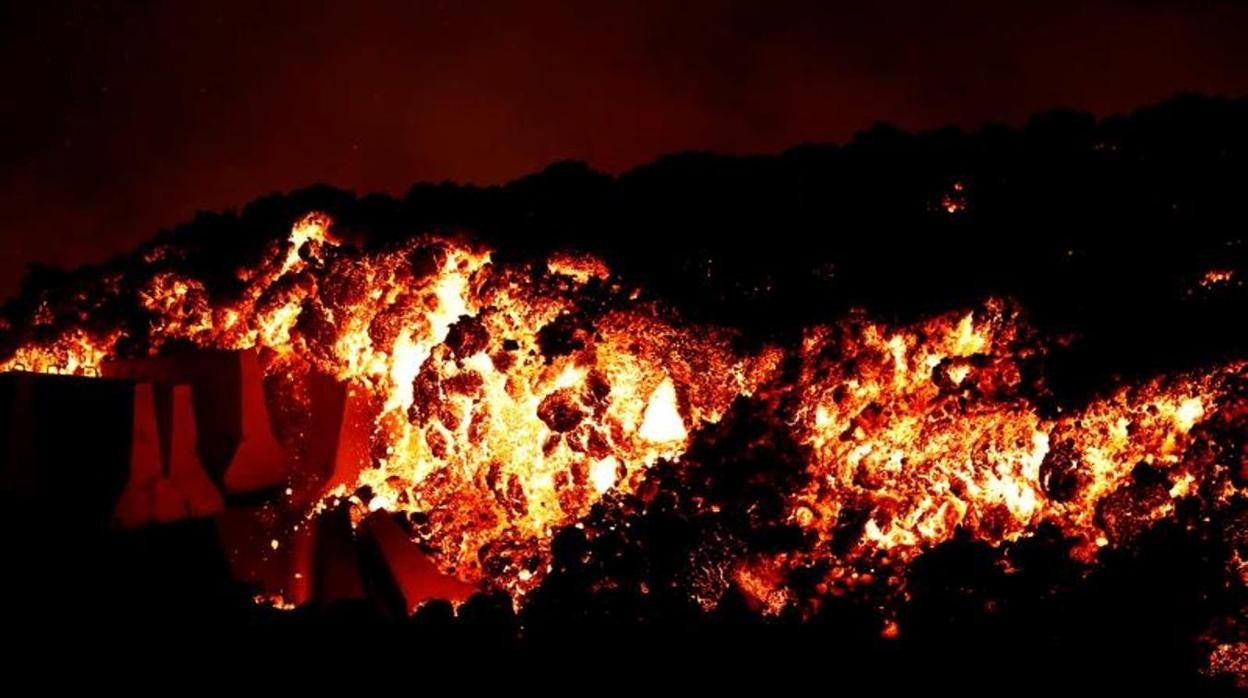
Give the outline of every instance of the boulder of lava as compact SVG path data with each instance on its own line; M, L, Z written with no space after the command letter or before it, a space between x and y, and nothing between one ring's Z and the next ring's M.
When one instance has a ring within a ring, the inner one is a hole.
M1080 462L1079 452L1075 444L1069 440L1063 440L1050 450L1045 456L1040 466L1039 475L1041 490L1052 500L1060 502L1070 501L1077 493L1079 488Z
M435 276L446 263L450 256L450 252L447 244L440 241L431 241L416 248L408 254L408 262L412 275L419 279Z
M593 331L587 318L575 314L563 313L538 331L538 344L542 353L548 360L575 353L588 345L593 335Z
M557 433L562 433L571 431L579 425L585 416L584 411L574 393L569 389L561 389L552 393L542 400L538 408L538 416L551 430Z
M368 335L375 348L381 351L392 352L396 341L400 334L408 328L411 317L419 315L415 297L408 295L403 295L396 299L394 303L381 308L368 324Z
M486 350L489 344L490 337L484 324L479 318L471 316L462 316L456 322L449 327L445 342L455 358L461 360L465 359L475 354Z
M408 409L408 419L411 424L425 425L439 405L443 403L441 382L437 373L432 370L424 369L419 372L413 382L413 400L411 405Z
M1101 500L1096 507L1096 523L1113 544L1129 544L1152 525L1158 515L1172 506L1165 474L1146 464L1140 464L1133 470L1131 480Z
M305 338L307 347L315 357L325 362L332 364L335 360L334 347L337 336L337 332L334 322L325 307L318 302L309 298L304 301L294 327L297 332Z

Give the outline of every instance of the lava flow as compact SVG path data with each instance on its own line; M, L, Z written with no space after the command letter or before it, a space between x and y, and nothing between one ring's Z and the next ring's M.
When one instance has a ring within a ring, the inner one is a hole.
M1154 520L1172 514L1179 499L1197 498L1217 507L1236 495L1242 454L1230 450L1211 458L1211 428L1239 418L1240 398L1233 388L1244 377L1245 363L1236 363L1205 372L1165 377L1126 387L1072 410L1053 406L1035 370L1047 351L1009 304L992 301L973 311L946 314L909 327L892 328L860 318L808 332L799 353L800 375L782 399L791 401L793 435L808 448L808 484L790 495L789 520L812 534L808 548L740 567L740 582L775 612L792 601L782 581L792 569L815 566L825 570L825 588L847 588L874 581L876 574L899 574L916 555L960 534L998 546L1027 535L1046 522L1076 542L1072 553L1091 562L1099 547L1127 544Z
M544 265L494 266L488 252L461 240L422 238L380 252L363 252L334 240L327 217L313 214L296 223L288 240L268 252L262 265L238 271L239 286L228 300L213 296L202 281L162 269L179 251L161 246L146 253L152 271L135 290L147 321L138 337L114 330L96 333L75 326L44 341L22 344L0 368L93 374L103 358L120 356L122 339L152 355L177 342L218 349L261 348L273 400L299 403L300 382L310 370L364 387L376 411L370 463L350 485L339 484L325 498L349 497L362 509L412 512L418 538L433 550L443 568L472 583L487 582L522 591L541 580L551 532L579 520L607 491L636 489L650 464L680 456L695 425L716 420L736 396L751 393L774 363L774 356L742 357L730 350L730 333L711 329L682 329L669 314L612 279L600 261L560 254ZM30 328L41 334L62 323L41 307ZM298 420L300 408L278 403L270 411Z
M801 542L781 551L742 550L722 559L720 573L770 613L804 604L789 584L795 573L817 570L821 593L840 593L878 581L897 589L914 557L959 535L1000 547L1049 526L1072 540L1072 555L1091 564L1102 549L1126 545L1185 501L1210 510L1242 501L1245 476L1245 364L1237 363L1125 385L1083 405L1060 404L1045 388L1042 368L1052 345L1031 331L1016 305L1001 300L895 327L858 313L835 325L808 328L799 346L740 349L733 329L690 324L589 256L557 255L540 263L495 262L490 251L465 238L422 236L375 250L338 240L328 217L313 213L294 225L291 235L225 281L191 275L178 246L158 243L143 250L138 272L98 275L10 317L3 369L94 375L106 359L159 355L172 346L261 350L272 413L298 421L305 377L319 372L350 384L365 395L372 422L368 463L305 504L311 514L330 501L349 502L359 518L376 509L401 513L442 570L473 584L509 590L519 602L550 573L552 536L567 526L588 526L590 510L642 496L657 463L679 468L695 438L743 401L763 406L768 419L797 446L804 463L799 483L783 493L783 523L799 531ZM1248 583L1244 565L1231 561L1241 584ZM719 599L698 599L708 609Z

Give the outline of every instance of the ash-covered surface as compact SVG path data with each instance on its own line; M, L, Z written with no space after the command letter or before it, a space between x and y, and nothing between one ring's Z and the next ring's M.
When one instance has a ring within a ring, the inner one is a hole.
M157 238L182 252L160 265L205 281L210 294L238 293L235 271L310 210L333 216L336 233L365 248L379 248L414 231L471 231L497 248L496 260L538 258L556 249L592 252L691 320L740 329L745 348L795 340L803 327L837 320L857 306L898 322L997 296L1018 299L1041 335L1061 339L1047 359L1045 408L1054 410L1135 377L1248 357L1243 330L1248 222L1248 101L1185 97L1101 123L1072 111L1040 115L1024 128L907 135L881 125L844 146L804 146L774 157L673 156L614 178L568 162L499 188L418 184L400 199L315 188L256 201L235 214L207 214ZM254 605L250 591L230 582L211 529L191 523L113 534L89 544L100 571L85 602L52 614L98 623L268 625L397 624L397 637L547 647L595 640L615 648L634 640L651 653L692 644L738 658L798 652L825 658L830 670L888 678L888 685L1067 688L1072 686L1234 688L1235 673L1210 671L1210 654L1246 642L1243 560L1248 559L1243 410L1229 397L1205 429L1210 457L1241 464L1228 478L1238 493L1214 508L1181 501L1172 515L1135 530L1131 507L1146 506L1171 484L1143 465L1132 472L1127 494L1103 500L1097 525L1132 543L1100 552L1094 563L1071 556L1072 542L1051 526L999 547L959 535L918 556L897 580L864 580L849 593L829 593L817 563L786 581L802 604L769 616L721 570L741 553L782 555L810 543L788 519L783 496L808 484L806 458L763 399L742 397L720 422L696 432L679 465L661 460L637 492L608 494L579 525L561 528L550 543L551 570L518 611L499 593L477 595L457 609L435 601L399 622L377 601L346 602L282 612ZM41 327L31 319L43 311L103 329L144 323L129 272L145 251L75 273L37 268L5 311L0 358ZM9 604L14 616L32 621L64 601L23 582ZM1046 490L1056 500L1069 495L1074 470L1058 449L1042 471ZM853 545L866 521L843 509L827 546ZM544 338L552 354L577 334L554 327ZM36 538L25 510L5 527Z

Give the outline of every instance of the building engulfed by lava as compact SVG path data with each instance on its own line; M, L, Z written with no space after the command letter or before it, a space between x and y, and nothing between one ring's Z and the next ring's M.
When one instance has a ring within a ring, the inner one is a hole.
M269 449L282 517L267 514L273 535L258 538L261 549L298 547L299 534L327 512L349 511L354 526L365 526L376 511L398 514L405 532L445 575L474 587L506 590L519 606L550 572L552 536L573 525L594 537L591 510L656 496L651 471L660 463L679 469L694 440L744 401L796 446L802 469L781 496L777 520L797 533L788 547L757 550L737 545L701 573L721 583L690 586L698 604L712 609L729 584L741 590L763 614L808 613L824 599L869 587L874 595L904 597L905 568L916 556L958 536L1001 547L1046 527L1069 539L1072 557L1094 566L1100 551L1128 545L1155 521L1173 516L1179 506L1218 511L1244 499L1248 405L1243 362L1132 383L1078 405L1054 402L1043 380L1049 340L1032 331L1017 304L995 299L912 323L889 324L858 313L839 323L807 328L797 344L744 345L731 328L691 324L587 255L563 254L534 262L494 261L490 251L466 238L422 236L374 250L339 240L329 217L314 212L226 284L179 272L177 247L152 244L130 277L104 276L78 292L77 303L36 307L24 325L14 324L0 370L129 377L145 388L145 361L191 351L257 355L263 376L263 417L279 444ZM337 386L342 433L329 458L310 455L323 426L316 401L326 382ZM264 598L282 604L307 600L298 583L309 571L292 565L286 578L271 578ZM122 497L118 521L142 522L160 518L140 499ZM1226 560L1228 584L1248 584L1242 539L1236 557ZM110 324L107 308L125 306L128 321ZM789 582L814 573L814 594ZM885 603L884 634L897 633ZM1232 657L1224 644L1214 654L1223 665ZM203 513L221 510L208 494Z

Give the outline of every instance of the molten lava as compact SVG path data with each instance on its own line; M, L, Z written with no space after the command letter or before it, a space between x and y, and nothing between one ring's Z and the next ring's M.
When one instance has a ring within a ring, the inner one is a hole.
M328 218L314 213L295 224L288 240L271 250L259 265L238 271L241 289L230 299L213 298L199 280L155 269L136 295L149 320L144 336L127 338L153 355L177 341L218 349L260 348L278 401L273 411L299 419L300 381L311 370L365 387L377 405L369 466L351 486L339 485L326 497L351 499L364 511L382 509L411 512L416 537L431 549L445 569L469 581L498 584L521 591L539 582L546 565L546 544L555 530L578 520L610 490L635 491L649 465L682 454L693 425L718 419L733 399L753 391L770 367L768 360L734 355L726 331L681 328L673 316L613 280L598 260L561 254L544 266L494 266L488 252L465 241L424 237L380 252L362 252L334 240ZM83 373L118 353L122 332L93 336L74 328L45 341L21 345L0 368ZM145 257L156 262L177 256L175 249L155 248Z
M866 573L897 570L917 554L960 533L996 545L1020 538L1046 522L1083 543L1075 552L1091 560L1097 547L1126 542L1154 519L1171 514L1175 500L1198 494L1216 497L1229 492L1232 463L1197 463L1198 425L1215 410L1230 381L1243 373L1246 364L1238 363L1204 373L1174 376L1126 387L1077 409L1049 415L1043 384L1027 381L1028 368L1046 353L1009 305L993 301L974 311L935 317L917 326L892 328L860 318L810 331L803 344L792 425L799 441L809 447L809 484L790 498L790 520L815 536L810 549L766 563L792 568L828 561L827 585L853 586ZM769 606L783 605L775 588L763 593ZM1150 487L1136 486L1142 468L1154 476ZM752 576L747 586L758 589L758 581Z
M137 305L143 322L103 323L83 297L81 307L45 306L9 330L11 348L0 369L93 374L105 359L159 354L175 345L262 351L271 411L289 425L284 438L297 440L308 375L324 373L363 391L372 421L368 460L357 475L305 504L312 513L329 501L349 502L358 520L379 509L406 514L411 533L443 570L473 584L505 588L521 599L549 573L551 537L562 528L583 523L592 509L640 492L660 460L678 466L697 433L722 419L734 401L754 400L798 443L806 463L803 485L784 493L786 521L804 534L802 547L784 552L746 552L723 562L721 573L772 612L798 603L788 584L797 570L821 569L821 590L838 593L879 579L896 581L913 557L960 533L996 546L1014 541L1048 523L1078 542L1074 553L1091 562L1102 547L1126 544L1183 500L1195 498L1209 507L1242 496L1243 452L1219 441L1244 412L1237 388L1246 367L1240 363L1128 385L1081 406L1057 404L1044 387L1039 369L1050 347L1030 330L1014 305L1000 300L908 325L892 326L857 313L837 325L808 328L799 346L737 350L730 329L693 325L623 282L598 259L561 253L540 264L495 263L490 251L463 238L423 236L374 250L337 240L328 217L312 213L226 285L188 275L173 245L154 245L145 250L142 278L102 284L120 303Z

